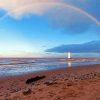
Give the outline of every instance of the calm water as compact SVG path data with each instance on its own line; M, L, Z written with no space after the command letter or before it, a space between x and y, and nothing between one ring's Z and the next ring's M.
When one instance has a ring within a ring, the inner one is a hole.
M95 64L100 64L100 59L95 59L97 58L90 60L92 59L84 59L86 58L82 59L76 59L73 61L69 62L68 63L66 58L60 59L47 59L41 58L43 59L29 58L24 59L18 58L12 58L14 59L10 58L6 58L4 59L0 59L0 76L5 75L5 76L12 75L18 75L31 72L41 71L55 69L59 68L72 67L83 65L88 65L92 64L90 65Z

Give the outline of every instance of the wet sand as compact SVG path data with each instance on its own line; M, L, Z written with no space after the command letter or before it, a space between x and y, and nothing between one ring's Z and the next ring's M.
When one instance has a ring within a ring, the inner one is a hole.
M33 73L26 74L18 76L0 77L0 100L100 100L100 65L90 65L86 66L82 66L78 67L71 68L73 67L67 68L48 71L45 71ZM43 76L44 74L45 78L29 84L26 84L26 81L31 78L33 78L37 76Z

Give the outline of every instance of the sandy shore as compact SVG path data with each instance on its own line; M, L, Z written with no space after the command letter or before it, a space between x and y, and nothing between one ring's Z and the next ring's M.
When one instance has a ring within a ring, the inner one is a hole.
M0 100L100 100L100 65L93 65L89 66L88 64L88 66L69 68L60 69L56 70L40 72L36 73L25 74L23 75L17 76L1 77L0 80ZM31 78L33 78L37 76L43 76L44 74L45 78L29 84L26 84L26 81Z

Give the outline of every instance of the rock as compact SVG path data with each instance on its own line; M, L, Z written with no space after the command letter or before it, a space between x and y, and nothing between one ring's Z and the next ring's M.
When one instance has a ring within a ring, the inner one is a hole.
M37 81L45 78L47 76L36 76L36 77L28 79L26 82L26 84L31 84L32 82L36 82Z
M68 81L67 86L71 86L76 85L72 82L69 82Z
M57 84L57 82L53 81L48 81L43 84L45 84L49 86L50 85Z
M15 86L11 87L12 88L8 90L10 90L10 94L11 93L17 92L21 90L21 88L17 87L13 87Z
M22 92L24 96L25 95L28 95L32 93L32 90L31 89L27 89Z

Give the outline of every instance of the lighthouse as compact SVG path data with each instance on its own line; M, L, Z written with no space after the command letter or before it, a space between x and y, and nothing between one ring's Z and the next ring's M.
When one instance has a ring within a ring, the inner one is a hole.
M68 55L68 60L72 59L71 58L71 54L69 50Z
M72 52L68 51L68 60L67 58L68 62L68 67L69 67L73 66L71 64L71 53Z

